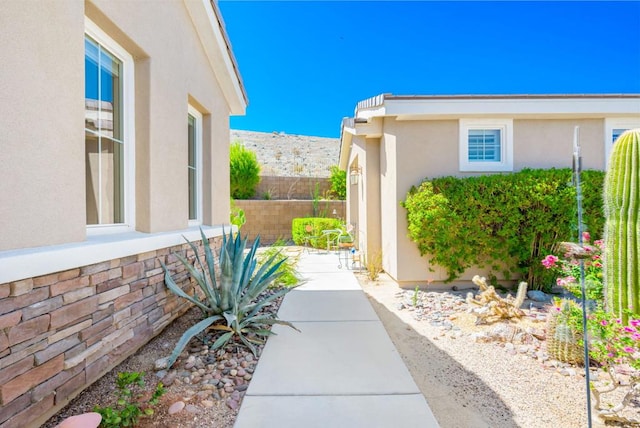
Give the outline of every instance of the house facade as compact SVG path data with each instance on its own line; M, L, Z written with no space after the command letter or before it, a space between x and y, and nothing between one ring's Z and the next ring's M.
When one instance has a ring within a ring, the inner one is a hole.
M341 138L340 167L346 170L350 178L347 188L347 220L356 228L360 250L368 257L381 251L384 270L402 286L424 285L432 280L437 287L448 277L441 267L429 265L427 257L421 257L416 245L407 236L406 210L399 205L413 185L417 185L426 178L515 172L525 168L555 168L571 167L572 161L574 128L578 125L584 168L604 170L613 141L625 130L640 127L640 94L604 95L410 96L397 96L385 94L358 103L354 117L343 120ZM471 268L458 281L464 285L480 270Z
M188 307L165 290L160 260L169 265L186 288L190 285L173 252L187 253L183 236L200 242L199 227L216 247L229 217L229 116L245 114L247 98L216 0L174 0L159 2L89 0L57 2L1 2L0 7L0 130L0 390L0 427L37 426L67 403L72 397L135 351Z

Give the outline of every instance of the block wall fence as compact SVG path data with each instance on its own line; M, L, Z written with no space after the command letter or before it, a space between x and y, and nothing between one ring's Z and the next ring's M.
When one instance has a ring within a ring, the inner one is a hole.
M261 180L256 189L254 199L265 199L265 194L269 194L271 200L279 199L304 200L311 200L317 183L320 196L324 196L331 186L329 178L309 177L268 176L261 176Z
M313 201L307 200L236 200L235 205L245 211L246 222L242 228L242 235L248 235L251 240L259 234L263 244L270 244L281 238L288 240L292 239L291 227L293 218L308 217L313 216ZM322 200L318 203L318 211L324 213L326 217L337 217L345 220L346 201ZM336 216L332 215L335 208Z
M163 330L170 322L182 314L190 307L188 303L169 292L164 283L164 273L159 261L165 263L184 290L190 294L194 292L185 269L173 253L180 253L192 259L195 255L186 243L153 251L0 285L0 428L33 427L42 424L85 388L116 366ZM212 248L220 249L221 237L209 238ZM197 244L198 252L203 253L202 241Z

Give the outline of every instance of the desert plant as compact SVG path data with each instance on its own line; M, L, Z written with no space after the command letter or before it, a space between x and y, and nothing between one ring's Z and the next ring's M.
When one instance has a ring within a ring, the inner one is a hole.
M297 260L293 260L281 253L281 248L287 243L282 239L280 238L265 250L261 252L258 258L258 265L260 266L272 258L277 262L283 261L279 266L277 273L280 275L277 279L273 281L272 286L278 287L280 286L289 287L293 287L297 286L300 280L295 267Z
M584 364L584 351L582 341L583 337L582 330L582 310L579 305L573 301L564 299L562 300L557 299L555 304L549 312L547 319L546 334L547 351L550 356L559 361L575 364Z
M136 372L121 372L117 374L116 383L117 395L115 407L107 406L105 407L95 406L93 410L102 416L100 427L110 428L127 427L136 425L140 418L145 416L149 416L154 413L152 406L157 405L159 398L166 392L162 383L158 383L156 388L152 395L145 403L141 401L143 389L145 385L144 380L144 373Z
M179 254L175 254L188 271L200 289L202 296L191 296L176 284L166 266L162 263L165 273L165 283L174 294L186 299L202 310L204 318L186 331L176 345L167 362L169 367L173 364L191 338L210 328L223 332L212 345L211 350L223 347L234 337L247 347L255 355L257 351L255 346L264 343L264 338L271 334L269 327L274 324L287 325L294 328L292 324L278 319L275 314L260 313L260 309L272 301L288 292L293 288L285 288L265 297L260 297L270 284L283 274L277 271L287 259L277 260L277 253L268 259L257 269L256 253L261 239L256 238L253 245L245 256L247 238L242 238L240 233L224 235L219 258L219 273L215 268L214 256L207 238L201 230L205 261L201 260L196 246L191 241L187 242L195 254L194 266L184 257Z
M233 199L231 199L230 222L231 224L237 226L239 230L246 222L246 218L244 210L238 207Z
M475 275L471 281L479 287L480 292L475 298L472 292L468 292L466 300L469 305L480 307L473 311L477 318L476 324L491 322L505 319L520 318L524 316L524 312L520 309L526 297L527 282L520 282L515 299L512 295L508 295L504 298L497 294L494 286L487 284L486 278Z
M416 286L414 290L414 292L412 296L412 305L415 307L417 307L418 302L419 298L419 290L420 292L419 286Z
M365 265L367 270L367 276L369 280L374 281L378 280L379 274L383 272L382 261L382 251L376 251L370 256L366 257Z
M606 308L621 318L625 322L629 321L627 311L635 313L640 312L640 242L640 128L624 132L615 143L609 161L604 187L606 224L605 229L605 274Z
M256 188L260 180L260 166L257 160L256 154L252 151L246 148L238 142L234 142L230 147L230 193L232 198L239 199L248 199L254 196Z
M330 192L333 197L340 200L346 200L346 171L340 169L337 165L330 166Z

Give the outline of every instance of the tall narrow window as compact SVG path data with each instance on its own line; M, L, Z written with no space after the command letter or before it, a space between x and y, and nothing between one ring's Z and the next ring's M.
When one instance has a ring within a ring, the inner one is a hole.
M188 171L188 201L189 225L201 224L202 214L201 160L202 134L202 115L195 109L189 106L187 118L188 120L188 163L187 167Z
M118 45L110 39L94 24L87 20L85 39L85 147L86 189L86 220L88 226L107 225L123 225L127 223L128 205L127 198L132 192L127 189L127 165L132 139L127 135L125 111L132 111L132 99L127 103L127 74L131 65L131 57Z

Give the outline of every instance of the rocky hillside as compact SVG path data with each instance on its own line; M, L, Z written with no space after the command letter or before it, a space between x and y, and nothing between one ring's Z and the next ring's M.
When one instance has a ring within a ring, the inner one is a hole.
M292 176L315 177L328 177L330 166L338 164L340 143L339 139L285 134L276 132L270 133L236 130L231 130L231 142L239 142L249 149L255 152L262 168L261 175L266 176Z

